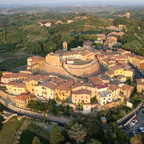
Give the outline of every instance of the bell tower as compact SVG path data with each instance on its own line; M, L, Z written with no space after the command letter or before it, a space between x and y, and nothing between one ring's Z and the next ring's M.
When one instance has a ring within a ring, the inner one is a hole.
M66 51L68 50L68 45L66 41L64 41L63 44L63 50Z

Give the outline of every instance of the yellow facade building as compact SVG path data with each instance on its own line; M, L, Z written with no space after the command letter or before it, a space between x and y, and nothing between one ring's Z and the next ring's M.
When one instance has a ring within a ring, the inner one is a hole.
M142 93L144 90L144 79L137 79L137 92Z
M144 63L144 57L136 55L133 57L132 63L133 65L139 68L140 68L141 63Z
M72 89L71 88L73 84L73 81L68 81L63 84L57 87L56 86L55 93L56 98L58 98L58 99L63 101L70 97L71 95L71 91Z
M35 90L34 92L35 86L37 86L38 85L42 77L41 75L34 75L36 76L32 76L26 81L25 82L27 92L28 90L31 94L35 94Z
M27 94L24 93L20 95L15 98L16 102L16 106L22 108L26 108L28 104L31 99L31 96Z
M89 90L85 89L80 89L82 90L73 91L72 94L72 103L76 104L77 106L80 102L82 104L87 103L91 103L91 92Z
M133 86L132 86L125 84L119 84L120 88L120 93L126 97L128 100L133 91Z
M124 68L122 66L116 65L117 66L113 66L109 68L114 72L114 76L123 75L124 73Z
M27 70L31 70L33 74L34 73L35 74L36 73L40 70L41 70L42 67L45 61L45 58L38 56L32 56L34 57L29 57L27 60Z
M89 82L85 82L81 81L83 82L78 82L73 85L72 90L72 91L83 90L81 89L86 89L90 91L91 91L91 97L92 99L95 95L96 97L96 90L93 84Z
M42 100L47 100L56 98L55 97L55 88L58 86L56 84L51 82L47 82L47 83L41 85L35 86L34 90L35 92L36 97Z
M124 72L124 74L123 75L128 78L132 78L133 76L133 70L129 69L125 69Z
M12 81L8 83L7 83L6 87L6 91L10 94L15 95L19 95L24 92L26 92L25 85L25 84Z

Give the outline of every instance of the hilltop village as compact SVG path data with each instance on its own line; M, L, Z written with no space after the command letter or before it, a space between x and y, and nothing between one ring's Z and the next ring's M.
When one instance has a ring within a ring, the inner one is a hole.
M142 71L144 70L144 58L121 48L118 48L117 51L110 49L113 45L117 43L117 39L114 35L122 35L125 33L121 32L118 33L114 32L109 34L108 34L107 38L104 34L97 34L98 39L97 39L96 43L103 43L104 47L98 50L91 47L92 42L88 40L84 42L82 47L72 48L68 52L68 46L67 42L63 42L63 50L59 50L54 53L48 53L45 57L35 56L29 57L27 60L27 70L21 71L19 73L7 72L3 71L1 78L1 86L5 87L5 91L8 95L4 96L6 97L17 106L22 108L26 108L30 100L34 99L42 101L46 101L50 99L55 99L58 104L64 103L70 106L75 110L77 105L82 105L83 109L82 113L90 113L95 106L99 109L105 109L119 105L124 101L128 101L134 89L134 87L126 83L127 80L133 81L133 77L134 73L132 66L136 67ZM144 89L144 79L137 79L137 91L141 93Z

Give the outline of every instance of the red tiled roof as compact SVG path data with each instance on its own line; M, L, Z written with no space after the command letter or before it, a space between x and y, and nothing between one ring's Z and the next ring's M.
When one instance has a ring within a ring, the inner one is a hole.
M30 95L26 94L22 94L18 96L15 98L21 100L25 100L30 97L32 97Z
M96 86L98 89L106 88L108 86L106 85L100 85Z
M6 75L2 75L1 78L10 78L11 74L4 74Z
M86 94L91 95L91 91L90 91L86 89L80 89L82 90L73 91L72 94Z
M33 61L44 61L46 59L44 57L38 56L34 56L32 57L27 58L29 59L33 59Z

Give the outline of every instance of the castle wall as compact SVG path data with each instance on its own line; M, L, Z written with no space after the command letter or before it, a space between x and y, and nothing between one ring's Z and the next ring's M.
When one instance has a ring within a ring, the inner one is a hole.
M46 57L46 61L43 66L42 68L43 69L39 71L39 74L45 75L46 74L50 74L59 76L59 77L72 79L79 80L77 81L81 80L80 78L76 78L75 76L85 78L98 75L101 71L101 68L97 60L95 59L89 63L88 64L80 65L71 65L63 64L63 66L59 65L59 60L58 63L56 65L49 61L53 60L48 59L49 57L50 56Z
M47 54L46 58L46 62L51 65L60 66L62 65L60 61L60 57L59 56L52 53L48 54Z
M101 68L97 60L95 58L93 61L88 64L82 65L66 65L66 64L64 65L65 69L73 75L80 77L84 77L83 78L94 76L97 75L101 72Z
M59 66L51 65L45 62L42 68L43 69L39 71L39 74L45 75L46 74L50 74L58 76L64 78L75 79L75 78L65 71L63 67Z

